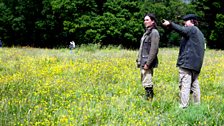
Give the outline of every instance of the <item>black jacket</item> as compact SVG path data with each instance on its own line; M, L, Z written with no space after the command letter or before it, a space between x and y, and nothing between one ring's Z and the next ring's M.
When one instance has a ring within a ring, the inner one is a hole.
M179 33L183 36L181 41L180 42L180 47L179 54L177 62L177 66L179 67L188 69L193 70L199 73L200 73L201 68L203 63L204 54L205 46L205 39L203 33L195 26L191 26L185 27L178 25L174 23L171 23L171 25L172 29L173 29Z

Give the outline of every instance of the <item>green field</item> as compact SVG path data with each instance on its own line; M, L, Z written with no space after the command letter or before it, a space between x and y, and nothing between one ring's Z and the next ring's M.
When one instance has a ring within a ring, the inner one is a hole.
M48 49L26 48L0 48L0 126L7 126L20 125L31 126L35 125L40 126L77 126L81 125L86 126L92 125L131 126L175 126L179 125L200 126L220 126L224 124L224 51L207 49L205 55L203 67L199 78L201 89L201 105L197 106L193 105L191 100L189 107L183 110L179 108L178 68L176 66L176 61L178 53L178 48L161 48L159 51L159 67L155 70L153 79L155 84L155 98L151 101L147 101L143 98L145 93L140 81L140 71L136 67L136 62L137 50L126 50L115 47L109 47L100 49L96 46L92 45L91 46L81 47L77 48L71 52L67 49Z

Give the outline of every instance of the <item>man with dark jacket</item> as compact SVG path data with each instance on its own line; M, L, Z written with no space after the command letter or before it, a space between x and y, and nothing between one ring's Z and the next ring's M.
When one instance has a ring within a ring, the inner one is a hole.
M146 99L153 98L153 84L152 80L153 72L153 68L157 67L158 66L158 62L157 53L158 55L159 42L160 38L159 33L157 29L156 23L156 19L154 15L155 14L146 14L144 18L144 24L146 29L145 32L142 37L137 60L137 65L141 72L141 78L142 84L145 89L146 93Z
M203 63L204 53L205 41L203 33L202 33L196 25L198 24L197 20L197 16L193 14L189 14L183 17L183 18L185 26L183 27L175 23L164 20L163 25L168 27L174 30L183 36L181 41L180 42L180 47L179 54L177 62L177 66L179 67L179 78L180 98L180 107L185 109L188 105L189 101L190 93L193 93L194 103L196 104L200 104L200 90L198 78Z

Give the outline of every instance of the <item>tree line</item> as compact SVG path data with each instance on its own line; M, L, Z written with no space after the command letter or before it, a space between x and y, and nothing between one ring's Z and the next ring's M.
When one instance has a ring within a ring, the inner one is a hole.
M144 31L143 22L143 18L146 13L153 13L156 15L158 28L161 38L160 46L170 47L171 46L177 46L179 43L180 36L176 33L163 28L161 24L162 19L167 19L175 22L181 24L182 22L181 18L186 14L193 13L199 16L199 27L205 35L207 46L211 48L224 49L224 21L224 0L215 0L211 1L207 0L187 0L191 2L184 2L184 0L0 0L0 38L3 42L3 46L26 46L51 48L60 47L67 47L70 41L75 41L77 45L93 43L99 43L103 45L121 45L126 48L138 48L140 39Z

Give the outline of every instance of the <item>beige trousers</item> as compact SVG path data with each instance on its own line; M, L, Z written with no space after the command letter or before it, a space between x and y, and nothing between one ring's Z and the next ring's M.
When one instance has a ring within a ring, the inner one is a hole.
M149 87L153 87L152 77L153 75L153 69L149 69L145 70L146 69L140 69L141 73L141 78L142 84L144 88Z
M179 93L180 97L180 107L183 108L187 107L189 103L190 92L191 93L193 93L193 97L195 105L196 104L200 104L200 90L199 83L198 79L199 73L196 72L188 69L180 68L179 69L179 81L180 95Z

